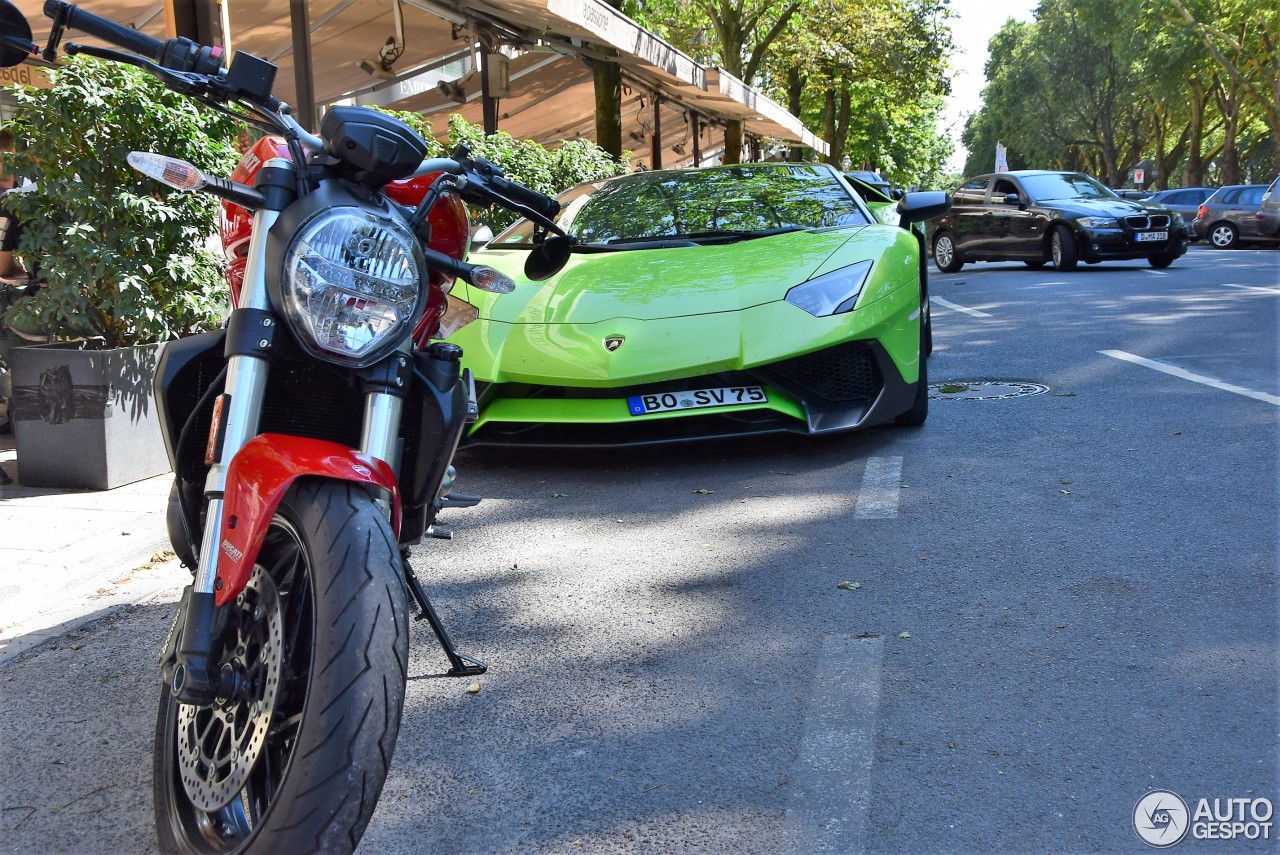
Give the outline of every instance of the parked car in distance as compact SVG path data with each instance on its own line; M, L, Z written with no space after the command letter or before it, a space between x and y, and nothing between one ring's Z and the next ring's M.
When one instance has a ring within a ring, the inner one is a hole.
M1038 170L1026 170L983 175L966 181L951 194L951 211L930 223L935 264L942 272L954 272L970 261L1022 261L1035 269L1051 261L1057 270L1073 270L1080 261L1095 263L1107 260L1146 259L1153 268L1165 268L1187 251L1188 233L1181 216L1168 209L1122 198L1094 179L1082 173Z
M1280 238L1280 177L1277 177L1268 188L1262 199L1259 210L1255 217L1260 235Z
M826 164L756 163L704 168L639 172L572 188L561 194L560 226L573 238L570 261L556 275L537 280L521 273L534 250L532 222L519 220L470 258L512 275L516 290L500 295L480 291L459 279L451 294L477 308L478 320L448 338L463 348L463 365L475 374L479 414L463 441L468 446L564 447L637 445L778 432L821 434L887 424L914 426L924 422L928 408L927 356L932 342L922 238L910 226L945 210L945 193L912 193L895 203L897 225L872 212L838 171Z
M1200 206L1192 226L1195 239L1208 241L1214 248L1225 249L1237 247L1242 243L1266 241L1273 242L1279 239L1260 231L1257 217L1268 185L1258 184L1244 185L1230 185L1222 187Z
M1186 222L1190 223L1195 219L1199 206L1203 203L1215 192L1215 188L1205 187L1183 187L1159 191L1144 200L1146 204L1164 207L1181 214Z

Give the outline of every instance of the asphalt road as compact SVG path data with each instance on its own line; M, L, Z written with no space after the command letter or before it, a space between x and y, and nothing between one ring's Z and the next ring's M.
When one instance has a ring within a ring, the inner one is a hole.
M1153 788L1178 792L1194 810L1199 799L1280 799L1277 556L1280 252L1195 250L1164 272L1133 261L1060 272L986 263L931 278L936 349L929 368L936 395L927 425L811 441L799 438L593 454L463 454L460 489L487 497L480 507L448 513L457 538L415 548L414 562L461 649L490 663L478 694L438 675L447 667L424 624L417 624L405 718L391 774L361 851L479 853L1147 852L1133 829L1135 803ZM172 606L137 606L0 667L0 847L11 852L151 852L150 746L157 692L155 658ZM1275 851L1275 818L1267 841L1183 840L1177 852Z

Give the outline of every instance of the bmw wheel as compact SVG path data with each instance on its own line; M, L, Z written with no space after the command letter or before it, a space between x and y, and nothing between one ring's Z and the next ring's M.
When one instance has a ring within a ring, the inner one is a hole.
M1079 259L1078 247L1075 238L1066 227L1060 226L1053 229L1050 239L1050 254L1055 270L1068 271L1075 269Z
M1209 232L1209 239L1214 248L1227 249L1234 247L1238 241L1238 230L1234 225L1228 222L1219 222L1212 227Z
M962 268L963 264L956 251L952 237L948 232L942 232L936 237L934 245L934 256L935 264L939 271L946 273L956 272Z

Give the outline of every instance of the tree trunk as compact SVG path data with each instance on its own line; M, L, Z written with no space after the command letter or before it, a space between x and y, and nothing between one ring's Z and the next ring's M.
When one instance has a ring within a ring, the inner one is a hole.
M725 127L725 146L722 162L726 164L736 164L742 162L744 124L743 120L728 120Z
M595 105L596 143L616 160L620 160L622 153L621 94L621 75L620 66L615 62L594 59L591 63L594 83Z
M837 122L836 109L836 98L834 88L829 87L824 94L824 137L829 141L830 147L826 162L839 167L841 158L844 152L843 142L837 138L836 131Z
M1187 160L1183 170L1182 186L1204 186L1204 163L1202 157L1205 106L1207 101L1203 85L1197 80L1191 80L1190 85L1192 96L1188 131Z
M802 97L805 79L799 66L791 66L787 71L788 108L792 115L800 117L802 108ZM789 148L787 158L788 162L802 162L804 155L804 149L798 145L794 145Z

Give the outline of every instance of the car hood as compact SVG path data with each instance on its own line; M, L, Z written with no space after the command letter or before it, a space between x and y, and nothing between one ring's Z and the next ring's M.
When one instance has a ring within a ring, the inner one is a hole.
M518 324L594 323L617 318L652 320L734 311L782 299L787 289L819 274L867 258L878 258L894 238L890 230L858 226L795 232L725 244L602 252L575 252L561 273L544 282L531 282L522 275L527 250L491 249L474 253L470 263L487 264L511 276L518 285L513 293L502 295L487 294L470 287L468 301L477 306L481 319Z
M1148 205L1138 201L1119 199L1114 200L1102 199L1069 199L1065 200L1052 200L1039 203L1042 207L1051 208L1061 212L1064 217L1100 216L1123 217L1134 215L1148 215L1152 213L1169 213L1168 209L1158 205Z

